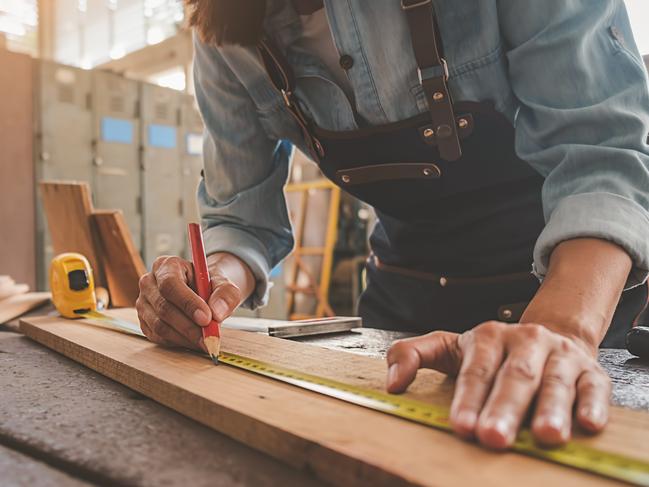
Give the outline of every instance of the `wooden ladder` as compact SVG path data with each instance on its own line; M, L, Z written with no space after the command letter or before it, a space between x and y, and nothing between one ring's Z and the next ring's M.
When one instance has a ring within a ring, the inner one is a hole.
M287 314L290 320L329 316L335 316L328 299L333 262L333 253L336 242L340 202L340 189L327 179L322 179L313 181L288 184L284 190L288 193L300 193L299 204L293 219L295 242L295 247L291 255L292 259L287 273L288 279L286 286L287 296ZM322 246L314 247L303 246L305 225L309 211L309 197L318 191L330 191L325 238ZM304 294L313 296L316 301L315 314L296 313L295 308L297 294ZM321 256L320 276L315 276L302 259L306 256ZM301 272L306 277L308 282L304 286L297 283Z

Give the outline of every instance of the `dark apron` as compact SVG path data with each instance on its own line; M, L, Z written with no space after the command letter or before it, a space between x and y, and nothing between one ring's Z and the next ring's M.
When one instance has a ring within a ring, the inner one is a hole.
M429 107L428 112L401 122L344 132L327 131L316 126L305 116L295 95L295 80L291 69L284 56L270 39L263 40L259 49L270 79L284 98L287 108L300 127L312 156L326 176L344 190L374 207L378 218L370 240L372 250L367 267L367 287L360 299L359 310L366 327L422 332L436 330L465 331L484 321L493 320L516 323L539 287L538 281L530 272L534 245L545 225L541 193L544 178L515 154L514 127L490 102L452 102L447 83L448 69L441 53L441 43L431 2L403 0L402 4L409 23L420 79ZM624 293L602 347L624 347L624 336L647 302L647 285Z

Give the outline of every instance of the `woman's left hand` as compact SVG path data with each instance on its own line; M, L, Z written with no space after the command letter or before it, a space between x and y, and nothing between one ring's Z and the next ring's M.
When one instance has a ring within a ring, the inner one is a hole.
M486 322L462 334L440 331L396 342L388 352L388 392L402 393L414 379L419 368L431 368L457 377L450 418L453 428L458 435L467 438L475 437L485 446L496 449L504 449L512 445L531 404L535 401L531 429L536 440L547 446L561 445L570 439L573 420L573 409L576 403L576 421L585 431L600 432L607 424L610 392L610 379L597 362L597 350L579 338L566 336L536 324L507 324L499 322Z

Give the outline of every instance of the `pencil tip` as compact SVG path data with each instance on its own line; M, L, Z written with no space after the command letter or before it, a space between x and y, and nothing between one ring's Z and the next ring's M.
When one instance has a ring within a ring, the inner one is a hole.
M220 348L220 338L215 336L211 336L204 339L205 346L207 351L209 355L213 361L217 366L219 362L218 359Z

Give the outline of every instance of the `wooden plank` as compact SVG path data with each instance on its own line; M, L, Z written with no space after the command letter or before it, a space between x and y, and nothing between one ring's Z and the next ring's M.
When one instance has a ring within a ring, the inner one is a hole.
M47 219L47 223L55 255L65 252L79 252L87 258L94 272L95 285L105 287L106 283L101 263L97 238L91 226L90 216L93 211L89 185L84 182L43 181L39 184L43 201L43 206Z
M141 257L134 244L121 210L95 210L92 214L92 220L97 231L102 251L101 254L112 305L118 307L133 307L139 293L139 278L145 273L146 269Z
M43 305L49 301L51 296L50 293L44 292L35 292L15 295L0 301L0 324L6 323L38 307Z
M0 220L2 227L0 241L0 273L11 275L20 282L26 283L32 288L36 287L35 212L35 204L33 151L33 108L32 60L28 55L14 53L0 49L0 131Z
M29 337L193 419L335 485L509 486L530 486L565 485L590 487L621 484L586 473L512 453L494 453L460 440L449 434L307 391L223 365L215 367L204 356L157 346L141 338L54 317L23 318L20 329ZM223 329L223 350L361 386L382 389L385 378L385 363L381 360L316 347L251 333ZM611 424L604 433L596 437L579 436L579 440L592 446L649 460L646 437L649 426L649 414L613 408ZM416 399L449 405L453 384L439 373L423 369L407 395ZM134 310L124 309L115 314L125 319L135 320Z

